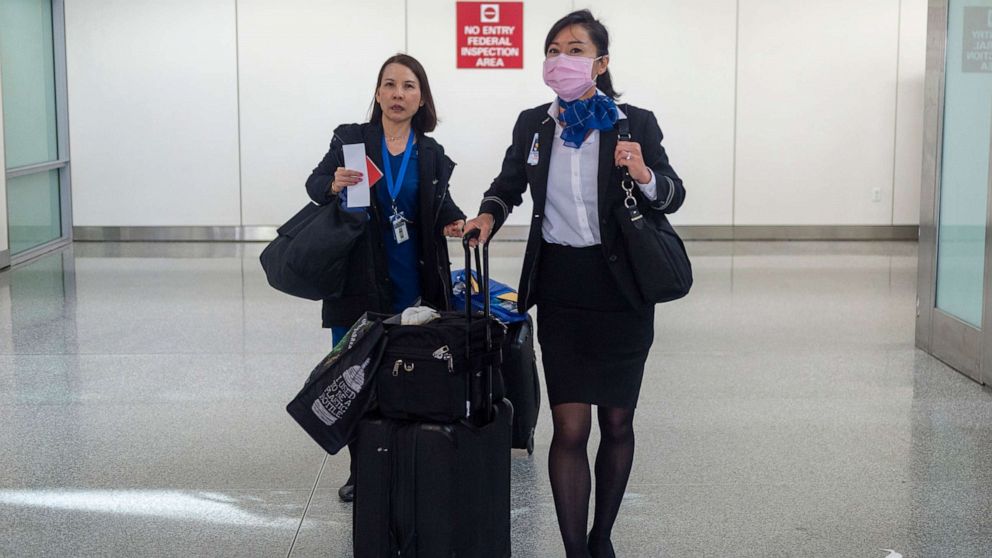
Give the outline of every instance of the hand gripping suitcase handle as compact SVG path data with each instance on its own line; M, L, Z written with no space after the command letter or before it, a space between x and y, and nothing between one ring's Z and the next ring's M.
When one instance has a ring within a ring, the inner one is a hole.
M476 266L479 271L481 288L484 301L485 341L487 354L493 350L492 343L489 259L489 239L482 246L482 257L480 258L479 245L475 246L474 251ZM465 256L466 328L466 355L470 356L471 346L472 300L472 251L470 244L470 240L477 240L480 236L481 230L473 229L464 235L462 241ZM487 422L492 420L493 414L493 370L491 364L486 366L487 374L486 382L487 394L484 402ZM470 401L470 389L465 400Z

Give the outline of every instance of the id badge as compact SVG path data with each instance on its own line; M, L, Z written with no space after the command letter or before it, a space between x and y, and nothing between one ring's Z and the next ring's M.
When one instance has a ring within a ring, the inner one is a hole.
M531 166L536 166L539 162L539 134L535 132L534 136L527 161L527 164Z
M409 235L407 225L407 221L401 213L399 214L395 214L390 217L390 220L394 237L397 244L401 244L409 240Z

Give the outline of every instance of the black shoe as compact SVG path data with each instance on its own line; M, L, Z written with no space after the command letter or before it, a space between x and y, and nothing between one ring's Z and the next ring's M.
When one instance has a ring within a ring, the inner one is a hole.
M354 502L355 493L355 489L353 479L350 475L349 478L344 485L339 488L338 493L339 498L342 502L349 503Z

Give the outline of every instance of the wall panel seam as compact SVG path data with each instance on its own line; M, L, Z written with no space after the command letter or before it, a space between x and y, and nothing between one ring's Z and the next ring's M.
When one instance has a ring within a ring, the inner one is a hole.
M235 47L236 94L237 130L237 143L239 202L239 221L241 226L245 225L243 182L243 161L242 132L241 128L242 116L240 85L240 34L239 21L238 0L234 0Z
M894 225L895 206L898 168L898 157L899 105L900 97L901 69L902 9L903 0L897 0L898 4L898 9L896 33L896 69L894 115L893 150L892 177L892 185L890 211L890 225Z
M736 196L737 174L738 128L739 85L740 77L739 70L740 48L740 0L736 0L735 29L735 47L734 52L735 56L734 67L734 106L733 127L732 138L733 136L732 161L731 194L732 207L731 208L731 225L736 226Z

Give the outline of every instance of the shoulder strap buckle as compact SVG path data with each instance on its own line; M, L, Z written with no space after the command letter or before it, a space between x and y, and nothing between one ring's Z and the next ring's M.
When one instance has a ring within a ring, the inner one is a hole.
M630 141L631 137L629 125L629 120L626 118L617 120L618 138L621 141ZM626 113L627 105L620 105L619 109Z

